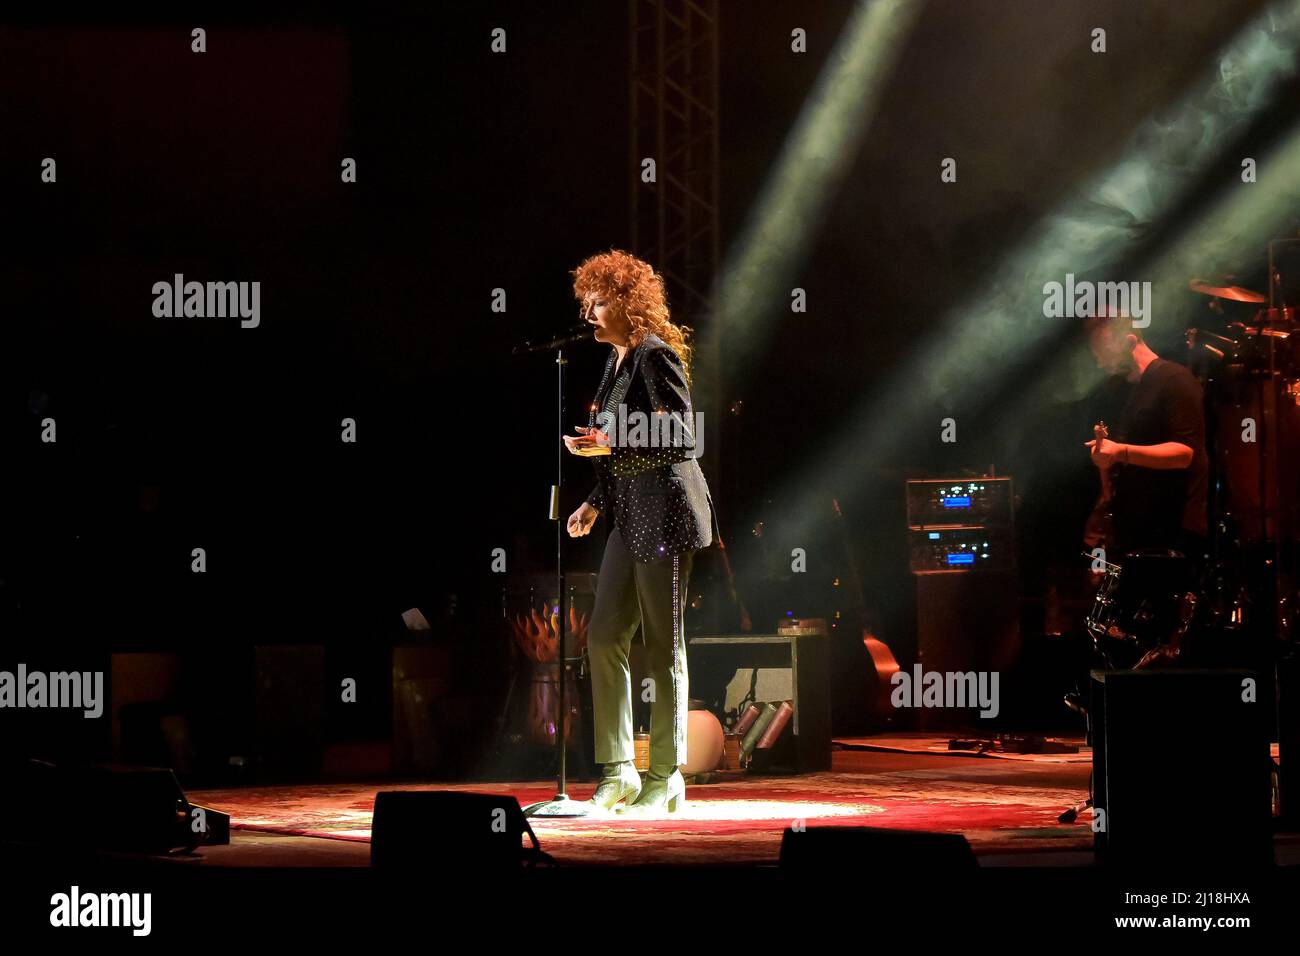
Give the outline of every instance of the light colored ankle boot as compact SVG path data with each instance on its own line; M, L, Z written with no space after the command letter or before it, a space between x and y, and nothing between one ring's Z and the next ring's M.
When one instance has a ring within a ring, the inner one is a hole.
M679 768L673 767L669 773L663 768L652 767L638 798L617 810L628 815L646 815L663 813L666 808L668 813L676 812L685 807L685 783Z
M641 778L632 761L622 761L604 765L601 781L589 802L603 810L609 810L625 799L635 798L640 792L642 788Z

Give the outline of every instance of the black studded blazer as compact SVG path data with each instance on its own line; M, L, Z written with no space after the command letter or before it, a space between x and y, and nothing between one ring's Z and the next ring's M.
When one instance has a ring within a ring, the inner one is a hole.
M612 348L592 407L588 425L600 428L610 436L611 454L592 458L598 482L586 501L609 518L636 559L645 563L710 546L720 536L709 489L697 459L703 448L703 434L696 435L695 418L683 367L674 349L653 333L627 353L616 375L616 353ZM638 432L637 420L645 424Z

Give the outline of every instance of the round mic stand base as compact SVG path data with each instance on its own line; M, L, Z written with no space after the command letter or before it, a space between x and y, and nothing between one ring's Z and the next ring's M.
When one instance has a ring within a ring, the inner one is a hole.
M590 802L573 800L563 793L558 793L551 800L537 803L528 806L522 811L526 817L552 818L570 818L585 817L591 814L594 807Z

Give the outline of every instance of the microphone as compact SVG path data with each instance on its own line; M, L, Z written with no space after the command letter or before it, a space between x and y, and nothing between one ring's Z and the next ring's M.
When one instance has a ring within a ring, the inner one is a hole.
M584 320L572 326L569 330L546 342L535 344L527 340L514 347L511 354L517 354L550 350L568 344L583 341L594 341L592 334L595 327Z

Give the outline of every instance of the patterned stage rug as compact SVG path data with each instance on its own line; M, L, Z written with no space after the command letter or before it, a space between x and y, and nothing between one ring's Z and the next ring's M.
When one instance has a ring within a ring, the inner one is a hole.
M948 744L953 735L937 736L931 734L911 733L905 734L835 738L834 744L845 750L906 754L919 754L966 758L990 758L1040 764L1081 764L1090 766L1092 761L1092 748L1086 745L1084 736L1066 736L1047 738L1048 742L1078 747L1078 753L1031 753L1023 754L994 749L977 752L966 750L950 750ZM1280 760L1279 743L1272 742L1270 752L1274 760ZM955 735L968 740L970 735Z
M972 735L952 734L941 736L914 733L865 737L835 738L834 743L848 749L939 755L943 756L991 758L1040 763L1072 764L1091 764L1092 750L1086 744L1086 738L1082 735L1047 738L1048 742L1079 748L1077 753L1017 753L995 747L977 752L969 750L949 750L949 741L955 737L969 739Z
M561 863L658 865L775 864L784 829L801 821L810 826L877 826L962 833L978 853L1041 850L1088 850L1093 843L1086 813L1073 826L1056 823L1059 812L1086 797L1088 766L1043 766L968 758L939 760L911 754L836 751L834 772L784 777L756 777L688 787L686 807L677 814L633 820L614 815L577 819L531 821L543 848ZM234 829L368 842L375 794L380 790L452 790L511 794L524 806L554 796L554 782L505 783L309 785L190 792L190 800L231 813ZM571 799L587 800L596 784L571 782L567 789Z

